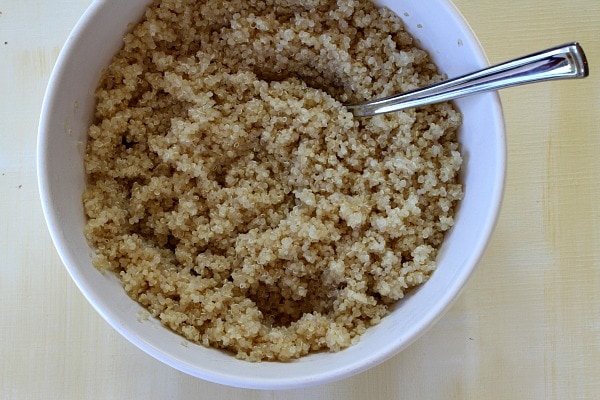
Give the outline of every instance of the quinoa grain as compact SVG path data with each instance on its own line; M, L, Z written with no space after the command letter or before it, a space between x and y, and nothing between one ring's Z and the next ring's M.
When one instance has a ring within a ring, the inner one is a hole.
M462 163L456 133L462 117L449 103L358 120L341 104L413 89L442 79L426 53L417 48L397 16L364 0L229 0L155 0L143 18L124 39L124 46L104 73L98 87L95 120L89 131L85 162L88 184L82 199L88 220L84 232L94 251L94 266L118 274L127 293L167 326L190 341L231 351L239 358L252 361L293 359L318 350L338 351L354 343L367 328L379 322L407 290L426 281L435 268L435 258L445 232L452 226L454 209L463 192L457 176Z

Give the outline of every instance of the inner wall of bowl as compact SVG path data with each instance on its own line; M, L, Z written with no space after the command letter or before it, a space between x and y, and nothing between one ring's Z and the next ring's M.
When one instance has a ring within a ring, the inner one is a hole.
M124 328L122 316L132 312L131 302L114 276L100 274L91 264L90 257L92 253L83 235L85 220L81 196L85 187L85 174L82 166L88 129L93 117L95 102L94 93L103 69L107 66L114 55L122 46L123 38L130 22L140 20L144 11L143 2L130 1L117 4L108 0L96 0L88 9L74 28L58 58L47 89L40 120L40 134L38 144L38 175L42 205L50 232L60 257L80 290L101 315L123 334Z
M40 128L38 169L43 207L55 245L70 274L85 296L101 315L119 332L142 350L171 366L192 375L223 384L250 388L277 389L308 386L344 378L365 370L387 359L412 342L443 313L468 278L486 243L497 215L504 176L504 140L501 112L497 95L484 95L456 102L466 118L460 135L466 162L463 174L466 194L460 207L458 222L448 236L439 256L439 267L429 282L404 301L400 302L392 314L363 336L359 344L335 354L325 353L315 354L290 363L267 363L253 364L237 360L228 354L188 343L152 319L140 322L138 313L142 308L127 296L116 278L110 274L101 274L91 265L89 248L82 233L85 222L81 200L85 183L83 157L88 128L94 108L93 94L102 70L122 44L122 37L129 24L140 19L149 0L131 0L127 2L96 1L91 6L73 32L60 56L45 99ZM446 74L453 76L484 66L485 59L475 38L461 17L447 0L430 0L425 7L422 2L385 0L378 3L388 6L404 19L407 27L419 40Z

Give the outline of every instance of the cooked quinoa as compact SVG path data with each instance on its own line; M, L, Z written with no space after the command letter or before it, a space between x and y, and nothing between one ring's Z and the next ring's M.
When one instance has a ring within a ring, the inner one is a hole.
M437 251L453 221L454 210L463 193L458 178L461 161L456 133L462 117L449 103L356 120L342 104L401 92L442 80L426 52L420 50L397 16L364 0L156 0L124 39L124 46L105 71L98 88L95 120L89 131L85 165L88 181L83 200L88 219L84 232L95 253L92 260L97 268L117 274L128 294L166 326L191 341L233 352L239 358L252 361L293 359L318 350L338 351L357 342L364 331L381 320L409 289L425 282L434 270Z

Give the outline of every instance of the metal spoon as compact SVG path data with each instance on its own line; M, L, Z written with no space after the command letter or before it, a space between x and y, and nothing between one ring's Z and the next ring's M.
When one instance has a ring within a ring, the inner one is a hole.
M513 86L550 80L577 78L586 78L589 74L588 63L583 49L577 42L573 42L513 60L485 69L423 88L408 92L358 104L347 105L348 109L357 117L366 117L450 100L486 91L491 91Z

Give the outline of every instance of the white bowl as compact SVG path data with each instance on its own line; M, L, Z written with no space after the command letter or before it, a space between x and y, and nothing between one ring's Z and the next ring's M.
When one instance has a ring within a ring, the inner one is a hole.
M426 331L449 307L470 276L490 237L499 212L505 178L505 142L503 120L499 97L494 92L456 101L464 117L460 140L465 161L462 174L465 196L458 209L455 225L447 235L438 257L438 268L429 281L400 302L380 324L368 330L357 344L337 353L318 353L287 363L270 362L252 363L238 360L227 353L193 344L183 345L184 340L153 319L139 321L140 306L128 297L113 274L101 274L92 266L90 256L92 252L83 235L85 221L81 197L85 183L83 160L87 129L91 121L95 102L93 94L102 70L122 45L122 38L129 24L140 19L149 0L110 1L96 0L75 27L59 57L48 87L42 110L38 146L38 179L43 209L51 235L60 256L72 278L89 301L110 325L139 348L161 361L190 375L223 384L247 388L276 389L296 388L339 380L369 369L404 349ZM448 0L404 1L385 0L380 2L402 16L408 29L431 55L443 72L451 78L488 65L478 41L461 15Z

